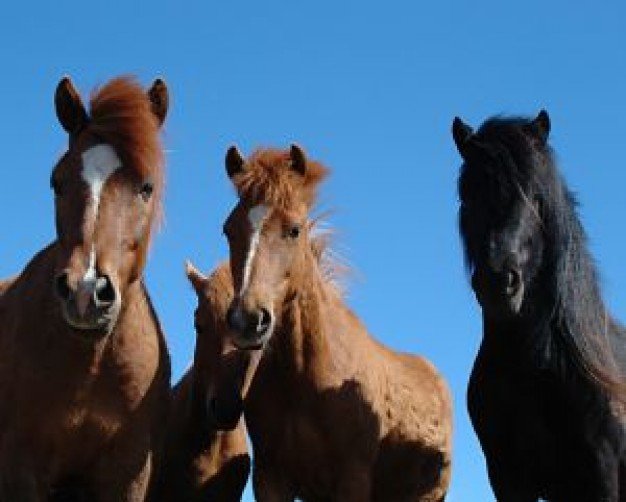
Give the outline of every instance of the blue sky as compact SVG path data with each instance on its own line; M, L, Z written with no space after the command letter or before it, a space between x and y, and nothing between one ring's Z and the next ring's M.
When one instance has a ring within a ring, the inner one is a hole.
M438 366L450 383L455 399L455 452L451 501L491 501L482 455L465 410L465 388L481 333L480 313L465 277L456 226L456 179L460 162L449 132L455 114L474 125L495 113L535 114L543 106L550 112L553 126L551 138L566 177L582 202L581 212L600 269L607 301L618 318L626 311L624 213L626 110L626 4L615 0L599 3L530 0L523 2L318 1L314 2L154 2L12 2L4 5L0 25L0 58L2 62L0 140L4 154L0 197L4 241L0 249L0 275L17 273L35 252L54 238L53 210L48 173L67 142L54 114L52 94L60 77L68 73L83 92L119 73L135 73L146 86L159 74L169 83L172 109L166 122L167 180L165 223L153 246L147 270L148 285L168 337L176 379L191 359L194 337L192 318L195 298L183 275L183 260L188 257L206 271L227 255L220 225L236 200L223 169L224 150L235 141L245 153L260 145L286 146L294 140L333 170L321 193L320 208L334 210L329 222L338 229L338 248L356 269L347 299L375 336L395 349L423 354Z

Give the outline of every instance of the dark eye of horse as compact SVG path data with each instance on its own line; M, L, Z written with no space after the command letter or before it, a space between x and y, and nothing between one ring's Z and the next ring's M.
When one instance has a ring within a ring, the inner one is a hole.
M298 225L294 225L289 228L289 229L287 233L287 236L292 239L295 239L299 237L300 233L300 226Z
M147 182L142 185L140 192L140 194L145 202L147 202L150 198L154 190L154 186L151 182Z

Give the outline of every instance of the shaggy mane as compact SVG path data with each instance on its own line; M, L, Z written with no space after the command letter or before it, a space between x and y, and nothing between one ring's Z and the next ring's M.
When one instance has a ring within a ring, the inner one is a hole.
M299 201L303 201L309 208L313 205L316 199L318 184L328 175L328 170L320 163L307 159L306 170L304 176L291 169L291 162L289 150L267 149L258 149L246 160L243 172L236 174L233 179L238 195L254 204L266 204L282 208L292 207Z
M609 315L602 299L595 263L588 249L587 238L577 211L577 201L568 188L557 167L553 152L549 145L533 145L522 131L530 123L529 119L517 117L508 118L494 117L486 121L476 133L476 138L484 152L494 162L490 174L502 186L507 179L510 185L518 188L523 199L536 198L541 202L541 224L545 242L544 277L541 288L547 299L543 299L545 311L536 320L534 339L536 353L553 364L574 365L621 405L626 405L626 352L622 349L626 334L623 328ZM487 201L491 197L485 187L467 183L468 163L462 165L459 189L462 200L471 190L473 197ZM470 272L474 268L476 259L468 245L470 237L461 224L466 260Z

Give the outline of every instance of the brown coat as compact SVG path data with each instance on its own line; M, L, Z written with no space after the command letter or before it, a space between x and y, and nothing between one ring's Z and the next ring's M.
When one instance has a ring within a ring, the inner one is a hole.
M313 229L309 213L315 201L317 186L328 170L310 159L294 144L289 151L259 150L246 160L232 147L227 154L226 166L241 199L223 226L230 245L231 266L236 294L228 314L234 341L241 348L263 347L264 353L246 401L245 416L254 450L253 482L256 497L260 502L302 499L309 501L413 501L436 502L444 499L450 479L452 423L451 397L447 386L432 364L420 357L393 352L369 336L364 326L346 306L332 279L332 265L322 258L326 248L310 236Z
M162 332L142 283L138 280L127 289L123 309L114 330L107 338L94 342L83 339L70 328L60 314L51 287L56 248L53 244L35 256L23 272L5 292L0 302L0 397L0 496L2 502L46 500L47 493L55 486L76 480L100 500L141 500L152 469L153 455L159 449L162 435L159 428L166 416L169 384L169 360Z
M246 431L242 416L243 401L261 353L237 351L233 349L225 319L227 309L233 297L232 283L228 263L223 263L207 278L191 265L187 264L187 274L198 296L198 306L195 313L196 344L193 364L174 389L169 423L162 488L159 494L163 502L178 500L187 502L212 500L228 502L236 502L240 500L250 472L250 460L246 439Z
M167 92L164 82L157 80L147 94L133 78L114 78L91 96L89 114L69 78L63 78L56 89L55 100L58 120L69 135L69 148L55 166L50 181L55 194L57 240L35 256L16 279L2 284L0 304L0 502L40 502L69 494L103 502L144 501L161 454L169 397L170 366L164 337L141 278L152 228L158 216L163 173L159 128L167 112Z

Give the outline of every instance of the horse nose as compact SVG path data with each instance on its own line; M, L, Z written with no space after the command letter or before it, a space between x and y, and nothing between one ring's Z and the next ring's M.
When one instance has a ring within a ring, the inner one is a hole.
M55 282L55 290L57 295L63 302L75 305L81 318L88 309L90 303L97 309L105 309L113 305L117 298L117 291L108 275L105 274L99 275L94 279L81 279L75 287L71 287L68 272L63 272L56 277Z
M107 275L101 275L96 279L94 295L95 303L97 307L107 307L114 304L117 296L116 290L109 276Z
M228 326L234 331L242 331L243 325L240 319L240 314L236 308L232 304L227 311L226 318Z
M230 328L239 333L251 336L263 336L269 329L273 320L272 314L268 309L261 307L248 312L237 306L231 305L228 310L226 319Z
M257 312L258 316L256 322L256 332L259 334L265 334L271 326L272 322L272 314L266 308L262 308Z

